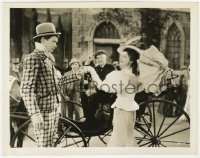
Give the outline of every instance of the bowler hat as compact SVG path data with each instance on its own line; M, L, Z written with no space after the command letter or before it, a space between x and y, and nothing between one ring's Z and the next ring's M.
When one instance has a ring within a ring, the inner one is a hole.
M78 63L80 66L80 61L78 59L74 58L72 58L69 64L70 66L74 63Z
M106 52L103 50L99 50L94 54L94 58L95 58L99 55L104 54L106 55Z
M36 33L37 35L32 38L35 39L39 37L50 36L55 36L53 35L57 36L61 34L60 32L56 32L56 31L55 27L53 23L42 23L36 26Z

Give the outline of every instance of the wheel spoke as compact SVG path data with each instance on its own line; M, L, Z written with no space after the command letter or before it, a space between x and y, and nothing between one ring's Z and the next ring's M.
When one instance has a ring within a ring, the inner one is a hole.
M20 132L22 133L27 137L33 141L35 142L35 140L30 136L23 131Z
M61 141L63 138L71 128L71 125L63 134L57 141L56 144L60 142L61 142Z
M163 132L165 132L177 121L180 117L179 115L166 129L157 137L159 137L165 133Z
M160 145L162 145L163 147L167 147L161 143Z
M148 146L149 147L153 147L154 144L153 143Z
M178 144L191 144L189 142L185 142L173 141L163 141L161 142L166 142Z
M140 147L144 146L149 144L151 145L153 145L149 143L153 143L150 141L146 143L139 146Z
M153 136L149 134L148 131L147 131L142 127L141 126L138 128L136 128L137 131L145 136L148 136L150 138Z
M157 136L158 137L162 128L163 125L166 117L166 115L164 115L164 117L158 131Z
M105 137L102 137L98 136L98 137L104 144L108 144L102 139Z
M135 137L136 140L143 140L147 141L151 139L149 139L144 137L143 138L139 137Z
M154 137L156 134L156 124L155 121L156 123L155 116L155 105L153 101L153 119L154 131Z
M189 129L191 128L186 128L184 129L183 129L179 131L174 132L170 134L160 137L160 139L162 139L176 134L180 133Z
M78 145L76 144L83 142L82 141L78 141L75 143L68 144L62 147L62 148L67 147L73 146L74 144ZM78 147L80 146L76 146Z
M152 137L153 135L153 134L150 129L150 124L146 122L148 122L142 115L142 118L144 122L147 127L148 131L149 132ZM140 124L140 126L141 126L141 125Z

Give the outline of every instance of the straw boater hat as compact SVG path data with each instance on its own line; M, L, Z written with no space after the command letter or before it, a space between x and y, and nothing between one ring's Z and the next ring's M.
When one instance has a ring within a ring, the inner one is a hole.
M36 29L36 33L37 35L33 37L34 40L38 38L38 37L51 36L55 36L53 35L57 36L61 34L60 32L56 32L56 31L55 27L53 23L42 23L38 25L37 25Z
M80 61L78 59L74 58L72 58L69 64L70 66L74 63L79 63L77 64L81 65Z

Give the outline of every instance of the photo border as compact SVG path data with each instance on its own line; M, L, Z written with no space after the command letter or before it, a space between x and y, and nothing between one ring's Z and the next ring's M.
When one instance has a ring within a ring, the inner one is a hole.
M77 4L77 2L69 2L54 3L40 3L3 3L3 10L4 13L3 18L3 55L3 81L8 81L5 83L3 83L3 155L24 156L28 156L32 155L39 156L37 155L44 156L52 155L50 156L73 155L196 155L198 151L198 133L197 128L199 124L196 118L198 118L198 89L197 91L198 83L198 74L199 70L198 63L198 30L198 13L199 9L196 2L131 2L82 2ZM114 147L100 147L78 148L69 148L65 149L55 148L32 148L14 149L9 147L9 105L9 93L8 89L9 79L9 73L10 43L10 33L9 26L10 22L9 9L12 8L115 8L120 8L190 8L191 10L190 41L190 50L191 80L191 105L197 105L191 107L191 127L190 131L191 147L189 148L181 148L177 147L171 148L134 148L128 147L124 148Z

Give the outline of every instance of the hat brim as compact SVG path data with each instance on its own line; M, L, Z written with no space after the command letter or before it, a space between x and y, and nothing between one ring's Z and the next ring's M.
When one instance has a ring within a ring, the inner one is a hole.
M53 35L57 36L62 34L59 32L56 33L49 33L39 34L33 37L34 40L40 37L49 36L55 36Z
M79 63L77 64L81 65L80 61L72 61L74 62L70 62L69 65L70 66L75 63Z
M106 53L104 52L99 52L94 54L94 58L95 58L100 55L105 54L106 56Z
M140 56L143 52L144 51L134 46L128 45L122 45L124 46L120 46L117 50L117 51L120 55L124 50L124 49L128 48L133 49L139 53Z

